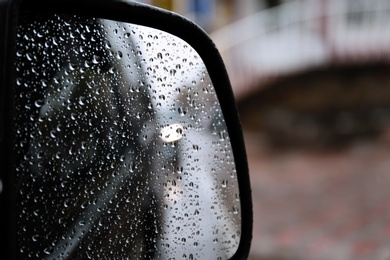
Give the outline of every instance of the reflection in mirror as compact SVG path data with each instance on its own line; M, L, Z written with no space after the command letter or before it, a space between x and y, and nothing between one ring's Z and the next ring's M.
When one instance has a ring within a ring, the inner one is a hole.
M212 83L202 60L193 48L179 38L162 31L132 24L74 16L26 13L22 17L17 33L15 103L15 145L17 188L17 233L20 258L87 258L176 259L228 259L236 252L240 240L241 218L239 194L233 155L223 115Z

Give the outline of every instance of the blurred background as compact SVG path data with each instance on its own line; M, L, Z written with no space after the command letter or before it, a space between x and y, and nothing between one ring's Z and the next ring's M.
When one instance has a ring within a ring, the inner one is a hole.
M150 0L145 2L178 12L194 21L206 30L219 48L227 67L242 119L250 170L254 209L254 228L250 260L313 259L390 259L390 0L176 0L154 1Z

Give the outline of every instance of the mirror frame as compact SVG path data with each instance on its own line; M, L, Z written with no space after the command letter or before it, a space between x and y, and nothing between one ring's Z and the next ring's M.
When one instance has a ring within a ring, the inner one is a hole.
M175 13L155 7L126 0L0 0L0 60L1 64L0 113L0 221L0 253L7 259L16 259L17 246L16 241L16 227L14 183L13 139L13 121L14 107L13 98L15 77L14 72L16 40L16 32L19 10L24 8L46 12L53 12L102 18L142 25L161 30L181 38L195 49L203 60L213 83L227 126L236 165L241 207L241 237L238 249L231 259L244 259L248 257L252 236L253 218L251 192L248 167L243 136L236 105L230 82L221 56L215 45L209 37L200 27L183 17Z

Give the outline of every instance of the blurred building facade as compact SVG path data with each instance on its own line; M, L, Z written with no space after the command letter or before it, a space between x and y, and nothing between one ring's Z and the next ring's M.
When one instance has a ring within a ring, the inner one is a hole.
M270 80L292 74L300 73L313 68L319 68L327 66L382 62L390 61L390 1L386 0L374 0L370 1L358 0L293 0L289 1L258 1L257 5L238 8L239 12L237 20L212 32L211 36L218 46L227 66L237 98L245 97Z
M183 15L192 20L208 32L210 32L251 14L255 12L277 6L285 2L292 1L290 0L138 0L138 1L176 12Z
M144 2L177 12L189 18L206 30L217 45L225 61L232 83L234 91L238 99L244 98L271 79L301 72L314 67L321 67L330 65L381 61L390 59L390 0L239 0L144 0Z

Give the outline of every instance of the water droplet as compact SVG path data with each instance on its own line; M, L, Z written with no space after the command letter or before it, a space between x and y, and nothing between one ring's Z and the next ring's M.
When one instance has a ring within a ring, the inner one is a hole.
M37 108L39 108L43 106L44 102L43 100L39 99L40 100L36 100L34 104Z
M76 120L77 119L77 115L75 113L71 113L70 117L72 121L73 120Z
M109 70L109 73L114 74L116 72L116 68L115 67L111 67Z
M222 187L225 188L227 187L228 183L228 181L227 180L223 180L222 183Z
M71 147L68 151L69 156L70 155L73 155L74 153L75 152L73 147Z
M37 242L39 239L39 235L37 234L32 236L32 241Z
M32 61L33 59L33 55L30 53L26 53L26 57L28 61Z
M85 105L85 101L84 103L85 97L84 96L80 96L78 100L78 102L81 106Z
M178 112L181 116L185 116L187 113L187 111L180 107L178 108Z
M52 253L52 249L50 248L46 248L45 247L44 252L46 255L50 255Z
M226 139L226 135L227 135L226 131L221 131L220 133L219 131L219 136L221 141L224 141Z
M69 63L69 69L72 71L76 69L76 65L71 63Z
M136 169L136 165L133 161L129 166L129 170L132 174Z
M55 154L55 159L58 159L56 160L61 159L61 155L62 156L60 152L59 152Z
M56 46L60 45L59 44L58 41L56 37L53 37L52 39L52 43Z
M21 86L23 81L21 78L17 78L16 81L16 85Z
M50 137L54 139L56 138L56 133L53 129L51 132L50 130Z
M92 62L94 64L99 64L101 61L101 57L97 55L93 55Z

